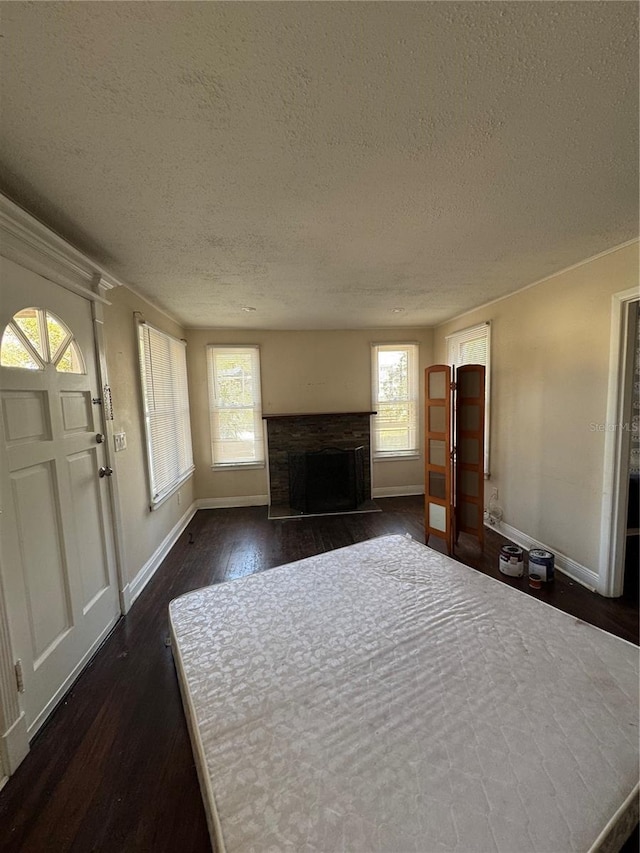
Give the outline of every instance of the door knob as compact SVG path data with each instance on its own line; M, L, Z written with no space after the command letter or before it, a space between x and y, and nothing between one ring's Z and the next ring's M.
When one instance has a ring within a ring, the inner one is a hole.
M95 439L96 437L96 443L100 444L103 443L104 439L104 435L100 433L97 433Z
M102 466L101 468L100 466L98 473L100 478L108 477L112 476L113 472L112 468L108 466Z

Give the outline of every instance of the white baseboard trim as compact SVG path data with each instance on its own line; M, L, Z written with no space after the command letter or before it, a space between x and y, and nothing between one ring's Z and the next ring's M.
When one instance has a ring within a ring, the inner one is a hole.
M123 614L128 613L131 607L155 573L194 515L197 509L197 502L194 502L174 526L151 556L142 567L133 580L123 588L120 596Z
M29 751L29 741L26 723L26 718L23 711L18 718L1 737L0 744L2 763L2 769L5 775L5 780L14 773L18 766L24 759ZM2 780L0 780L0 790L2 786Z
M372 489L372 497L375 498L409 496L420 495L424 494L424 485L417 484L419 485L410 485L386 487L378 487Z
M554 550L549 546L533 538L507 523L501 521L492 525L485 522L485 526L496 531L528 551L532 549L542 549L550 551L555 555L554 568L592 591L597 592L599 587L599 579L597 573L565 555Z
M269 505L269 495L253 495L251 496L241 496L217 498L203 498L195 501L197 509L212 509Z

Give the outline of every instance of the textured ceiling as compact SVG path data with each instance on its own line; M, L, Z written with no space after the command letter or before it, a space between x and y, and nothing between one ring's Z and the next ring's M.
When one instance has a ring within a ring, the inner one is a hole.
M270 328L345 328L432 325L638 236L638 4L634 2L200 3L1 3L2 97L0 184L5 193L187 326Z

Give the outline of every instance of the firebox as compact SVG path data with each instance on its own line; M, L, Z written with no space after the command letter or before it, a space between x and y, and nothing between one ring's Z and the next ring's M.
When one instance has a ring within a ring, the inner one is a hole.
M289 476L289 501L291 507L304 513L317 513L356 510L365 500L365 462L364 445L346 449L329 447L316 451L288 452Z

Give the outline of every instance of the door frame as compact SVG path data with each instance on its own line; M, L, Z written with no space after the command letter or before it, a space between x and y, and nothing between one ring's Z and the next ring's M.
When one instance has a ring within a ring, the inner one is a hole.
M104 269L9 199L0 192L0 254L50 281L53 286L60 286L87 299L92 305L93 331L99 385L104 391L109 385L106 357L102 330L104 306L110 304L107 295L108 291L123 284ZM25 715L20 709L15 668L15 658L9 634L7 604L0 565L0 790L28 753L29 745ZM115 478L110 478L108 488L120 609L124 613L122 591L125 585L123 578L124 559L121 518ZM113 468L113 422L105 417L105 406L102 406L101 420L105 437L106 464Z
M625 460L629 453L630 433L623 425L630 423L631 407L631 384L628 379L633 366L634 350L634 338L630 331L631 308L640 300L640 294L637 287L616 293L612 297L608 392L604 437L603 494L601 514L599 585L598 593L608 597L617 597L622 595L624 584L624 543L623 538L626 525L627 499L627 485L624 478Z

